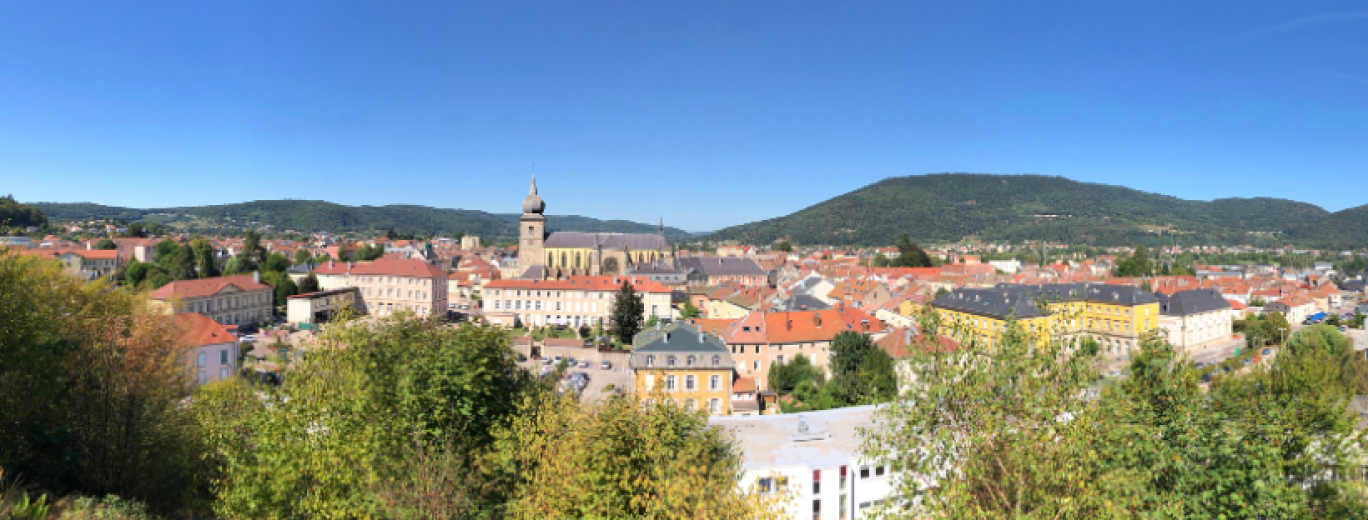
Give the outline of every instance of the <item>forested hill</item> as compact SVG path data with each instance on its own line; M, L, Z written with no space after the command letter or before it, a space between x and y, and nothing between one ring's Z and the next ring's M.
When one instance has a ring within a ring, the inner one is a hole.
M57 220L98 217L134 221L141 220L157 222L192 222L197 225L230 223L239 226L252 222L271 225L274 231L292 230L303 232L325 231L337 233L394 230L407 233L424 234L444 234L467 233L491 239L516 237L519 214L497 214L471 210L436 208L415 205L349 206L322 201L271 200L212 206L142 209L106 206L89 203L34 203L51 218ZM619 220L602 220L580 216L563 216L547 215L548 231L591 231L637 233L657 233L659 226ZM665 227L666 234L671 240L678 241L690 238L692 234L676 228Z
M1317 247L1360 247L1368 245L1368 206L1331 213L1315 205L1282 199L1265 198L1194 201L1117 186L1079 182L1059 177L1025 175L937 174L889 178L785 216L722 229L706 237L712 240L739 240L746 243L765 243L782 238L805 244L856 245L884 245L893 243L903 232L920 241L956 241L967 238L1019 241L1040 239L1110 245L1181 243L1282 245L1288 243ZM1174 229L1176 235L1154 233L1158 228Z

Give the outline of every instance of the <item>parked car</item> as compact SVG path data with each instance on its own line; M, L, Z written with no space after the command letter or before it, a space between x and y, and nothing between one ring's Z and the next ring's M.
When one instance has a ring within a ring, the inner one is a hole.
M542 357L542 364L550 366L549 365L553 364L553 359L548 357L544 357L543 359Z
M1201 382L1204 383L1209 383L1212 379L1212 374L1208 373L1204 374L1201 378Z
M244 342L250 343L256 341L256 337L253 335L249 334L241 337L239 341Z
M1270 355L1271 353L1271 349L1267 348L1266 348L1262 350L1262 355Z
M1339 331L1342 332L1347 332L1348 328L1346 325L1342 325L1339 327Z
M560 356L556 356L552 359L554 364L558 364L562 362L563 358Z
M587 360L580 360L578 364L578 368L589 368L591 363Z
M605 360L600 363L600 369L603 370L609 370L612 368L612 364L608 361Z
M1195 362L1195 368L1201 368L1205 366L1205 363L1201 362L1197 362L1196 364Z

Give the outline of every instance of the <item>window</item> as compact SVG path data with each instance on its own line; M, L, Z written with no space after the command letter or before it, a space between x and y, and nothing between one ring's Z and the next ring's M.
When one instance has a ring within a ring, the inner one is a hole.
M814 470L813 475L813 494L820 494L821 476L821 470Z
M710 390L719 390L721 387L721 376L717 375L712 375L714 376L710 376Z
M669 391L674 391L676 388L676 376L670 375L672 376L665 376L666 390Z
M696 376L692 375L686 375L685 378L685 391L692 391L696 390Z
M847 495L841 495L838 507L839 515L839 519L844 520L847 514L845 506L847 502Z
M671 367L675 366L676 362L676 357L673 355L669 355L671 356L667 356L667 367Z
M814 520L820 519L821 508L821 504L820 500L813 500L813 516Z
M875 469L875 476L884 476L885 472L885 467L883 466L877 466Z
M839 469L840 485L841 489L845 489L846 485L847 473L847 466L842 465ZM842 498L842 504L844 504L844 498Z
M220 380L224 380L228 378L229 376L229 369L227 368L222 368L221 367L219 376Z
M225 349L220 349L219 364L229 364L229 350Z
M712 361L712 365L715 366L720 366L721 359L720 355L714 355Z
M721 400L717 398L712 398L709 402L709 410L714 413L717 413L721 411Z
M760 369L760 362L758 361L754 361L754 366L753 370L755 371L759 371Z
M197 366L202 367L206 365L206 353L200 352L197 356Z
M684 409L687 411L691 411L695 410L696 406L696 401L693 399L686 399L684 402Z
M764 494L772 492L774 489L774 479L770 478L759 478L757 484L757 492Z
M691 355L688 355L686 359L686 366L689 367L693 367L695 363L695 356Z
M870 474L870 468L867 466L862 466L860 469L860 478L865 479L869 478Z

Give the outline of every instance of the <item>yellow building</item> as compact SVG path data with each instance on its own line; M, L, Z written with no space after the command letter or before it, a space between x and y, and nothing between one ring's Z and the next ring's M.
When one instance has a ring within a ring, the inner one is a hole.
M931 305L940 318L941 334L954 338L962 343L995 346L1005 332L1008 319L1015 319L1024 331L1035 334L1041 344L1056 338L1092 337L1101 345L1101 354L1110 360L1124 360L1138 347L1141 336L1159 328L1159 299L1152 294L1132 286L1096 284L1057 284L1053 285L1001 285L986 289L959 289L932 301Z
M596 233L560 231L548 234L545 230L546 219L543 214L546 204L536 191L535 177L531 183L528 195L522 203L523 214L520 218L519 265L520 276L505 276L505 278L518 278L563 280L573 276L589 276L629 274L631 267L673 262L674 257L673 248L664 235L663 221L658 234Z
M637 396L644 400L661 398L659 394L689 409L706 409L713 415L728 415L731 395L734 364L728 348L720 338L703 332L690 324L677 322L640 332L634 339L629 365L633 372Z

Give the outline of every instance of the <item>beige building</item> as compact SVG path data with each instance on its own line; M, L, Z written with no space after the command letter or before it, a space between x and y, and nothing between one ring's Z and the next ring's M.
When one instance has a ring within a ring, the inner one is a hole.
M520 222L517 269L503 273L504 278L520 278L546 280L564 280L576 276L623 275L637 265L652 265L675 258L671 244L664 237L663 221L658 234L644 234L557 232L548 235L545 231L545 201L538 195L534 177L528 195L523 201Z
M1178 349L1184 351L1194 349L1209 343L1215 343L1230 340L1233 333L1233 324L1231 306L1218 289L1197 289L1196 290L1180 291L1166 297L1161 296L1159 327L1165 331L1169 343Z
M445 314L449 302L447 276L442 270L420 259L381 258L374 261L354 264L332 262L318 267L313 271L324 291L353 287L357 289L358 311L371 315L386 316L402 310L410 310L418 314Z
M662 284L640 277L590 276L575 276L565 280L494 280L485 284L484 315L493 323L512 327L515 322L537 326L559 324L576 327L607 322L617 292L626 280L643 299L644 317L672 318L671 289Z
M173 313L197 312L209 317L218 323L226 325L238 325L265 322L273 316L274 292L272 286L260 282L257 273L253 274L184 280L172 282L152 292L149 297L170 306L174 301Z
M359 305L357 301L357 288L353 287L341 288L291 296L287 298L287 322L293 324L310 323L326 323L341 309L348 306L359 311Z

